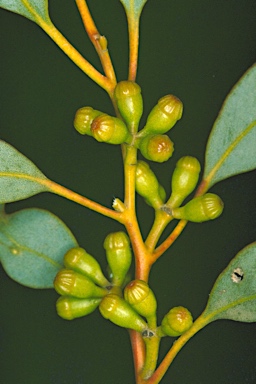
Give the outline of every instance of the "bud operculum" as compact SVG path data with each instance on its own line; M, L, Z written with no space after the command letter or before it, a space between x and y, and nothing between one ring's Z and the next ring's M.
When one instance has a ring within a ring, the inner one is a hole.
M166 335L170 336L175 337L179 336L185 332L189 329L190 329L193 323L193 319L191 314L188 310L188 309L181 306L179 306L171 309L164 317L161 324L161 331Z
M164 189L160 186L156 177L154 173L146 162L140 160L137 162L136 173L135 186L137 193L143 197L149 205L156 209L163 205L163 201L161 195L163 196L165 193Z
M58 272L55 278L54 283L54 287L57 292L61 295L73 296L74 297L81 298L104 297L108 292L107 290L97 286L95 284L92 280L85 276L77 272L70 269L63 269Z
M110 284L103 274L100 266L96 259L92 256L87 253L82 247L76 247L71 249L65 254L64 259L64 264L66 268L70 268L88 277L95 283L102 287L106 287Z
M156 315L157 305L155 296L153 292L145 281L141 280L133 280L125 287L124 294L125 299L137 313L146 318L149 318Z
M119 111L124 120L134 133L137 131L138 126L143 110L143 102L141 94L141 90L140 86L136 83L132 81L122 81L117 84L115 89L114 94Z
M56 307L58 315L63 318L67 320L73 320L73 319L85 316L93 312L99 305L101 301L101 298L95 298L81 299L68 296L62 296L57 300L56 304Z
M140 140L138 144L140 150L142 155L147 159L153 161L161 163L167 161L172 155L174 150L174 146L173 143L167 135L150 134Z
M124 122L118 118L110 116L106 114L102 114L94 119L91 125L91 132L93 137L99 142L105 142L111 144L121 144L125 142L128 138L130 134Z
M151 111L149 115L145 126L140 132L141 137L145 137L145 135L150 134L163 134L169 131L176 123L182 116L183 109L183 105L181 101L175 96L170 94L163 97L159 100L157 104Z
M80 134L92 136L91 127L92 122L95 118L103 113L88 106L78 109L75 115L74 122L74 126L75 128Z
M130 242L128 236L123 232L121 231L119 232L110 233L105 239L104 242L104 247L106 251L106 255L109 267L112 273L112 283L121 287L129 270L132 260L132 255L130 247Z
M167 203L167 206L174 208L179 206L190 193L194 190L196 186L198 181L201 168L199 161L195 157L189 156L183 156L177 163L175 169L172 176L172 193L170 198Z
M99 306L99 309L103 317L109 320L115 324L122 327L134 330L138 332L143 332L147 328L147 324L140 316L137 312L133 310L129 304L123 299L119 296L114 294L109 294L103 298Z

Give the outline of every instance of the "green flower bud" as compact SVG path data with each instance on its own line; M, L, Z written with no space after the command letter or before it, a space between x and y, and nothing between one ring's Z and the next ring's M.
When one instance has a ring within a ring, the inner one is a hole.
M176 97L172 95L166 95L159 100L157 105L152 109L149 115L145 126L141 132L140 132L143 137L147 134L163 134L169 131L176 123L180 119L182 115L183 109L183 105L181 101Z
M110 294L103 298L99 306L99 309L103 317L109 320L115 324L122 327L134 330L138 332L143 332L147 327L146 322L142 319L138 313L134 311L128 303L118 295Z
M92 135L97 141L101 142L105 142L111 144L120 144L124 143L129 136L129 133L127 127L122 120L115 117L110 116L106 114L102 114L94 119L91 125L91 129Z
M142 154L146 159L157 162L161 163L166 161L172 156L174 149L173 143L167 135L148 135L139 142L139 148Z
M138 194L142 196L146 200L148 204L154 207L155 209L160 207L163 203L159 193L160 186L156 177L154 173L146 162L142 161L137 161L136 174L135 187Z
M58 315L64 319L69 320L73 320L73 319L85 316L91 313L97 308L101 301L101 298L97 298L81 299L76 298L67 296L62 296L57 300L56 305L56 307Z
M65 254L64 259L64 264L66 268L69 268L81 273L88 277L95 283L102 287L106 287L110 285L110 284L103 274L100 266L96 259L92 256L87 253L84 249L79 247L76 247L71 249Z
M185 308L181 306L180 306L172 308L166 315L165 315L161 324L161 331L166 335L174 337L179 336L185 332L191 327L193 323L193 319L191 313Z
M193 191L196 186L198 181L201 168L199 161L194 157L188 156L184 156L177 162L176 167L173 173L172 178L172 193L170 198L167 203L167 205L173 208L179 206L188 195Z
M158 192L160 197L163 202L166 200L166 193L164 187L161 185L159 185L159 189Z
M120 231L121 232L110 233L105 239L104 243L104 247L106 251L106 255L109 266L112 273L112 283L115 285L121 286L123 283L130 267L132 260L132 255L130 247L130 242L128 237L125 233Z
M133 309L142 316L148 318L156 315L157 304L155 296L153 292L145 281L139 280L133 280L125 287L124 294L125 299L130 305Z
M74 120L74 126L75 128L80 134L92 136L91 127L91 125L94 119L103 113L97 110L95 110L91 107L87 106L88 107L83 107L77 110Z
M93 281L81 274L72 270L67 269L63 269L58 272L55 278L54 283L54 287L57 292L61 295L73 296L79 298L83 298L102 297L106 295L108 291L95 285Z
M173 209L172 212L173 217L177 219L184 219L193 222L202 222L212 220L220 216L223 210L224 206L223 202L220 197L216 195L211 193L207 193L207 194L197 197L188 202L185 206Z
M132 81L122 81L117 84L114 94L117 104L118 108L123 118L128 126L137 128L143 111L143 102L141 94L141 89L139 85Z

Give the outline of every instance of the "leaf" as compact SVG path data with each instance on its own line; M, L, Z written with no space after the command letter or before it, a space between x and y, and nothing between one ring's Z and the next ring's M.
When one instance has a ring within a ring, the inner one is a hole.
M48 0L0 0L0 7L5 9L19 14L37 23L39 18L43 19L45 22L49 22L50 20L48 12Z
M43 184L47 179L43 174L32 162L10 145L5 142L0 140L0 204L3 203L11 202L27 198L41 192L48 191L48 188Z
M134 19L138 19L144 6L147 1L148 0L120 0L124 7L128 18Z
M209 187L222 180L234 175L245 172L256 168L256 64L247 71L231 91L224 103L219 115L215 122L207 144L206 153L204 177L203 178L206 182L207 186Z
M70 231L61 220L51 213L47 211L39 209L26 209L9 215L5 214L3 210L0 214L0 259L7 274L14 280L21 284L34 288L52 288L54 279L59 269L63 268L63 257L67 250L78 245Z
M212 290L205 310L203 313L203 318L208 317L208 322L219 319L227 319L245 322L256 322L256 243L252 243L239 252L224 271L220 275L216 281Z

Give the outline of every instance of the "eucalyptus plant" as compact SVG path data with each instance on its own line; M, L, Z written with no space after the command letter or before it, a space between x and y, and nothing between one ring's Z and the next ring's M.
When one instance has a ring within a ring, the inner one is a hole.
M141 13L148 0L121 0L127 18L129 42L128 74L126 79L118 79L111 55L111 42L100 33L85 0L75 1L85 29L99 57L102 67L102 72L77 50L54 24L49 13L47 0L0 0L0 7L23 16L38 25L73 62L80 70L107 93L113 107L112 114L102 110L100 105L77 106L73 119L74 131L81 139L102 145L109 154L118 146L121 150L123 173L123 195L115 196L109 205L102 204L87 196L76 192L58 183L37 165L6 141L0 140L0 258L3 268L11 279L24 286L36 289L54 288L58 295L56 302L56 313L66 321L82 321L85 328L89 317L96 313L122 329L128 330L131 343L136 384L155 384L161 381L177 355L192 337L209 324L222 319L248 323L256 322L256 243L250 243L242 248L219 275L210 292L207 303L200 316L194 316L192 310L181 303L168 308L163 316L159 315L158 310L161 300L156 293L150 278L151 269L160 258L167 257L187 226L222 219L225 214L225 200L216 192L215 185L233 176L254 170L256 166L256 65L252 65L236 83L226 98L213 126L206 146L204 163L191 153L185 153L172 164L175 149L174 131L179 129L186 106L178 96L173 95L170 81L170 93L157 98L154 106L146 113L143 89L137 82L139 43L139 29ZM50 193L66 199L116 222L119 229L106 234L102 242L102 251L105 257L106 269L98 256L86 248L86 226L84 243L80 244L70 228L56 215L42 208L30 208L9 212L9 205L42 193ZM138 213L139 206L144 204L151 210L153 221L146 236L141 229L143 222ZM162 184L160 167L168 163L172 163L168 190ZM169 350L163 356L160 352L161 342L169 339ZM82 167L93 168L93 164L87 162L85 153L85 162ZM102 382L111 382L111 378L103 377ZM116 352L108 346L109 354ZM82 382L89 382L85 375ZM200 121L200 109L197 116ZM183 273L177 270L171 273Z

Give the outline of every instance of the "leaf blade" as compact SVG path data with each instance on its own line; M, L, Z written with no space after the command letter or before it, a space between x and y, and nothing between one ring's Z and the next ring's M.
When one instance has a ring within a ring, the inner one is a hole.
M3 141L0 141L0 204L21 200L42 192L48 191L47 185L44 185L44 181L48 180L44 174L28 159L22 154L9 144Z
M247 246L239 252L217 279L210 294L206 308L203 314L203 317L209 317L209 322L220 319L226 319L245 322L256 322L256 242Z
M0 7L10 11L21 15L37 23L38 23L38 17L42 19L46 22L50 21L48 10L48 0L0 0Z
M52 288L54 278L59 270L63 267L63 257L67 250L78 245L72 233L59 218L47 211L40 209L27 209L8 215L1 211L0 218L0 259L6 272L12 279L21 284L33 288Z
M246 172L256 168L256 158L255 154L256 140L256 64L247 71L233 88L227 97L215 122L206 147L205 166L204 174L203 178L207 183L208 188L220 181L237 174Z

